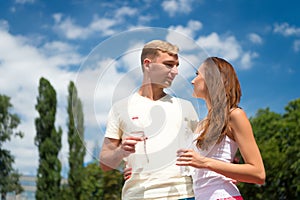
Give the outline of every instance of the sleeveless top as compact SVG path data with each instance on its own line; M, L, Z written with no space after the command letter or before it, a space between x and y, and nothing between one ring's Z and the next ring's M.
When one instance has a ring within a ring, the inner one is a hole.
M236 196L241 196L239 191L236 185L232 181L232 179L226 177L220 174L210 170L201 168L199 169L195 169L195 173L193 175L193 186L196 200L213 200ZM235 141L230 138L226 135L221 142L216 144L212 149L206 156L212 158L220 160L226 162L231 163L233 160L237 151L238 147ZM195 151L199 153L200 152L194 144Z

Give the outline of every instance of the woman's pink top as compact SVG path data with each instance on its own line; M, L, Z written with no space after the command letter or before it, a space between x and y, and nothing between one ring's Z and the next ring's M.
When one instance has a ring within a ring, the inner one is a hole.
M228 197L241 196L239 191L233 180L213 171L206 169L195 169L195 172L193 176L193 184L195 196L196 200L212 200L228 198ZM234 141L227 136L226 135L220 143L215 145L212 149L206 156L212 158L220 160L226 162L231 163L233 160L237 151L238 147L235 141ZM194 151L199 152L196 146Z

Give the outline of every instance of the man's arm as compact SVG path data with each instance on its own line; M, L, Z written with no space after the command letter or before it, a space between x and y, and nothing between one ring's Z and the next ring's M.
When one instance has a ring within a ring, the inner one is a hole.
M123 155L122 155L120 146L121 140L109 138L105 137L104 140L100 154L100 166L102 170L107 171L117 168L121 162L123 158Z
M100 155L100 166L102 170L107 171L114 169L115 169L119 166L123 159L123 158L128 156L132 153L135 153L135 146L139 141L143 141L145 139L138 137L131 137L125 138L122 142L118 139L114 139L105 137Z

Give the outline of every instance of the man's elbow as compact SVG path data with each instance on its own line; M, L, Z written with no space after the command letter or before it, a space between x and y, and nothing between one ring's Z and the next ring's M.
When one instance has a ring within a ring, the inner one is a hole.
M104 157L101 152L100 157L99 164L100 168L104 171L108 171L113 170L112 166L111 168L110 165L106 163L108 162L102 162L105 161Z
M99 163L101 170L105 171L109 171L114 169L110 167L101 162Z
M99 165L102 171L108 171L113 170L112 166L111 168L109 164L107 164L108 162L106 155L105 157L105 152L103 151L101 151L99 157Z

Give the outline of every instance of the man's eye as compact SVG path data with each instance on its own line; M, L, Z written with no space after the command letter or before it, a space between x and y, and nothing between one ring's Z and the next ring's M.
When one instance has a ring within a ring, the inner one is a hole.
M172 63L168 64L165 64L165 66L167 66L169 68L178 67L174 64L170 64Z

